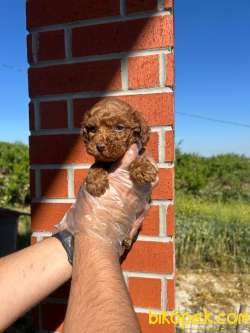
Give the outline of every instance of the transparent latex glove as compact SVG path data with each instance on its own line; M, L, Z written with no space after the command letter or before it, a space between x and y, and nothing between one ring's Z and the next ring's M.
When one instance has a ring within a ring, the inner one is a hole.
M138 155L138 148L136 144L133 144L123 157L120 162L116 162L108 176L109 182L109 187L104 194L99 197L95 197L88 193L84 182L81 186L75 202L65 215L60 223L56 227L60 230L67 230L74 234L79 233L83 233L88 236L98 238L101 246L103 242L114 247L115 251L121 256L126 248L129 248L133 239L140 228L146 213L150 206L149 202L152 189L158 182L158 178L153 184L141 185L135 185L130 178L128 168L130 164ZM157 165L151 157L148 158L157 169Z

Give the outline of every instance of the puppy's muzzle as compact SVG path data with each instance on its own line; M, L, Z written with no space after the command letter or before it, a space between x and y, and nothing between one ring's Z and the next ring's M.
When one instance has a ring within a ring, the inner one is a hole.
M96 147L99 152L103 152L105 148L105 144L97 144Z

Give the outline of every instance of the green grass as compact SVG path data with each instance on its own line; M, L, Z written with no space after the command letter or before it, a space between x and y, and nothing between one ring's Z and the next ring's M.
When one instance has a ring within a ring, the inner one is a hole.
M178 193L176 197L176 260L178 268L205 269L217 269L228 272L250 272L250 209L249 205L243 203L237 202L228 203L224 204L220 203L206 202L191 196L182 195Z

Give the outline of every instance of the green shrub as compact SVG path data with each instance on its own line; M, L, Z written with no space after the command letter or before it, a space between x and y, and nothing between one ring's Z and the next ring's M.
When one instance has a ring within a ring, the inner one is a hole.
M28 146L21 143L17 143L13 144L10 143L0 142L0 206L12 206L16 207L23 206L29 202L29 165Z
M233 200L242 201L250 203L250 159L242 155L242 156L234 154L226 154L210 157L203 157L196 154L192 154L182 153L178 147L176 150L176 188L177 192L194 195L201 198L212 201L218 201L229 202Z

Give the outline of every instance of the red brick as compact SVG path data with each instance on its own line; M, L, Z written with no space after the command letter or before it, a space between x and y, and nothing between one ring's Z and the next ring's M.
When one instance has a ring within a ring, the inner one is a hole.
M170 310L174 310L175 306L175 281L173 280L167 280L167 309Z
M159 137L158 133L154 132L150 134L150 139L147 145L147 151L149 154L149 155L153 157L155 161L158 161L159 159L158 153Z
M123 96L116 97L127 102L134 108L143 114L145 120L150 126L169 125L173 125L173 95L168 93L162 93L158 94L135 95ZM74 103L74 127L79 128L85 112L89 110L94 104L98 102L102 98L88 98L86 99L75 99L73 105Z
M122 269L129 271L150 272L154 273L171 274L173 271L173 245L171 242L167 243L163 243L144 241L138 241L134 243L133 247L122 264Z
M50 102L41 102L40 105L40 120L41 128L44 129L65 128L69 127L68 126L67 104L67 102L65 101L54 101Z
M144 88L155 87L159 86L159 55L150 55L152 56L130 57L128 60L128 86L133 89L140 88Z
M68 193L68 187L67 170L57 169L59 170L41 170L41 193L43 197L52 198L63 198L67 197Z
M27 56L28 62L29 64L33 63L34 60L33 59L32 43L32 35L30 34L28 35L27 36Z
M173 15L169 15L171 16L166 16L168 17L167 24L167 31L169 43L169 44L172 48L174 45L174 19Z
M164 7L165 9L169 9L173 8L174 4L174 1L172 0L165 0L164 3Z
M173 162L174 160L174 135L173 131L167 131L165 134L165 143L166 141L165 148L165 161L168 162Z
M75 170L74 173L74 189L75 197L79 191L80 187L80 186L84 181L88 173L88 169L82 169L78 170Z
M153 199L160 199L171 200L173 199L174 185L174 169L160 169L159 172L159 183L155 188L153 191L152 196Z
M143 225L140 232L141 235L155 236L159 235L159 206L151 206L144 220Z
M174 86L174 76L175 78L174 71L174 54L172 53L170 53L166 55L166 86Z
M114 16L119 15L120 11L120 0L94 0L73 0L69 1L53 0L28 0L26 8L27 16L27 27L29 28L47 25L51 25L75 21L80 20L99 18L107 16Z
M35 187L36 189L35 173L35 170L30 169L30 192L31 198L34 198L36 196L35 191L36 193Z
M38 61L52 60L59 59L64 59L65 57L65 51L64 34L64 30L60 30L56 31L40 32L37 37L38 38L37 45L37 57Z
M139 320L142 332L145 333L174 333L175 331L175 326L172 324L164 323L166 324L149 324L149 315L147 314L141 313L137 313L137 316Z
M146 0L148 1L142 0L127 0L127 13L131 13L142 12L152 10L157 10L157 0Z
M63 323L65 318L67 306L67 304L52 304L48 303L46 304L42 304L41 307L41 316L42 328L43 330L47 330L55 332L62 332L63 328Z
M33 102L30 102L29 105L29 126L30 130L34 130L35 128L35 119L34 106Z
M76 99L73 101L74 115L74 127L79 128L81 127L81 123L83 119L84 113L91 109L96 103L102 99L101 97L99 98L94 98L80 99Z
M141 278L134 277L132 277L128 279L128 286L130 295L134 306L150 308L161 308L161 280L159 279Z
M29 69L29 92L31 97L35 96L78 92L85 91L117 90L121 88L121 77L120 60L109 60L103 61L81 63L52 66L41 68L33 68Z
M165 125L170 125L172 120L173 105L173 101L172 94L166 93L161 94L155 94L139 95L119 96L118 98L125 101L137 110L142 113L146 121L150 126Z
M46 136L48 135L40 136L30 136L30 164L49 164L72 163L92 163L93 159L86 151L80 135L70 135L56 135Z
M167 209L167 214L166 218L167 224L166 230L167 228L167 236L173 236L175 233L175 206L173 205L169 205Z
M173 125L174 123L174 96L173 94L169 94L168 97L168 106L169 106L167 114L167 124L169 125Z
M163 16L161 17L152 17L149 19L142 19L130 20L126 22L122 22L112 23L76 28L72 30L72 48L73 56L76 57L90 55L103 54L117 52L122 52L136 50L145 50L157 48L163 48L169 46L173 46L173 21L172 16Z
M59 223L68 209L70 208L71 204L65 204L45 203L34 203L31 205L32 221L32 231L51 231L55 230L54 225Z

